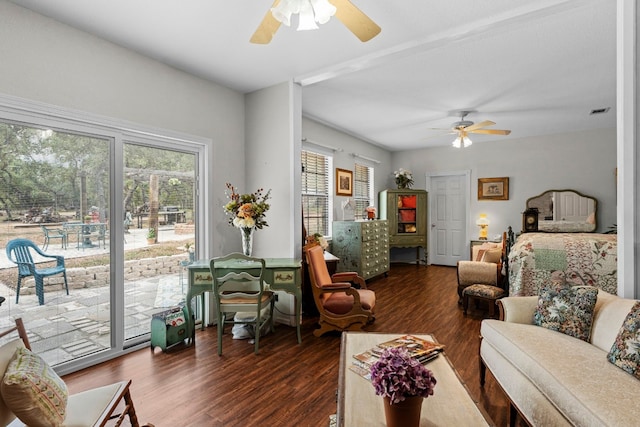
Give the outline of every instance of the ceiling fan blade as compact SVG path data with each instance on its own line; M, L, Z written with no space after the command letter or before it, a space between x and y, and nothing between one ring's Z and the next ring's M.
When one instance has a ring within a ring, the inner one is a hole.
M348 0L329 0L337 9L335 16L355 35L363 42L365 42L371 39L380 33L381 28L367 16Z
M464 128L467 132L470 132L480 128L483 128L489 126L495 125L495 123L491 121L486 120L479 123L476 123L472 125L468 126Z
M250 39L250 43L261 44L268 44L272 40L273 36L280 27L281 23L273 17L271 10L269 9L261 22L255 32ZM280 0L275 0L272 6L272 8L276 7L279 4Z
M466 131L469 132L479 134L489 134L504 135L508 135L512 132L509 130L489 129L480 129L469 131L467 127Z

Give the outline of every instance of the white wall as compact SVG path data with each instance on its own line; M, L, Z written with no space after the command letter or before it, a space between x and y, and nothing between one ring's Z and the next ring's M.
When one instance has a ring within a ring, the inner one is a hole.
M310 141L339 149L334 155L333 167L354 171L356 159L353 153L378 161L371 164L374 168L374 184L375 206L378 206L377 194L382 190L388 188L390 178L392 172L390 159L392 155L388 151L346 134L311 119L303 117L302 122L302 137ZM334 220L342 218L341 205L348 198L343 196L335 196L335 188L330 191L333 196L333 210ZM359 161L363 164L367 163L366 159Z
M6 1L0 0L0 93L136 123L212 139L214 146L207 163L211 166L211 191L208 197L215 203L208 219L213 225L211 235L206 240L211 252L219 256L224 250L216 224L225 224L224 212L221 207L224 201L224 180L242 184L244 180L244 102L242 94L177 70L118 46L35 13Z
M526 199L550 189L573 189L598 200L598 231L605 231L616 222L616 186L615 179L616 157L616 129L606 129L500 141L478 142L467 148L443 147L392 153L392 164L395 169L402 167L414 172L415 183L414 188L426 189L426 173L471 170L470 224L468 224L469 237L476 237L478 230L475 221L480 213L486 213L490 220L489 235L499 234L511 225L516 232L521 230L521 213L525 208ZM477 201L477 178L509 177L509 201Z
M300 87L291 83L285 83L257 91L246 95L246 187L242 192L252 192L259 188L272 189L272 197L268 202L271 206L265 217L269 226L255 232L254 239L254 255L264 257L290 257L299 258L302 252L301 235L300 147L301 105Z

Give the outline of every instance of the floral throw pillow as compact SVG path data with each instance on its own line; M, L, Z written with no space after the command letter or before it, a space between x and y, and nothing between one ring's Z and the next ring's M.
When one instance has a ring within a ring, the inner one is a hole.
M598 292L597 288L589 286L560 286L545 288L539 297L538 304L534 313L534 324L575 337L588 342L590 337L596 300Z
M608 360L615 365L640 379L640 301L637 301L625 319L613 345L608 355Z

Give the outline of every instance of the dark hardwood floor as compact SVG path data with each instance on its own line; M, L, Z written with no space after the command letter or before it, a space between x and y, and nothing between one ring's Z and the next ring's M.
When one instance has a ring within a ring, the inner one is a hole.
M252 346L245 340L232 340L229 326L223 342L223 356L216 355L216 326L196 331L196 346L169 353L145 349L64 377L71 393L123 379L132 379L132 397L141 423L153 423L156 427L171 426L327 426L330 414L335 413L340 343L340 333L327 334L319 338L312 335L316 319L304 317L303 342L298 346L294 327L276 325L276 332L261 338L259 355L254 355ZM465 317L457 302L456 269L452 267L393 264L389 276L371 280L367 286L377 293L376 322L368 327L366 331L408 333L433 333L440 342L446 345L446 353L473 396L484 408L498 426L508 425L508 407L506 398L490 374L483 389L479 385L478 365L479 329L484 311L475 311Z

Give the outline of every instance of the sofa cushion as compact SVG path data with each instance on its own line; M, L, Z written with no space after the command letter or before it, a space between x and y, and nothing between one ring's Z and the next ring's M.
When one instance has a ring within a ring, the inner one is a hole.
M591 337L591 343L606 352L610 350L625 318L637 300L623 298L613 295L599 289L598 298L596 304Z
M634 305L623 322L615 341L608 354L608 360L625 371L640 379L640 300L634 304Z
M68 395L67 387L60 377L54 371L41 357L22 347L17 347L14 356L6 370L0 387L0 391L7 406L21 421L32 427L60 426L64 420Z
M637 425L637 412L628 409L637 407L637 397L640 393L640 381L608 362L604 351L591 344L567 335L533 325L520 324L488 319L481 323L482 346L492 346L546 396L564 416L574 425L588 426L603 425L620 426Z
M578 338L584 341L589 341L591 332L595 306L598 293L598 289L590 286L562 286L558 287L552 286L545 289L539 297L538 304L534 316L534 324Z

